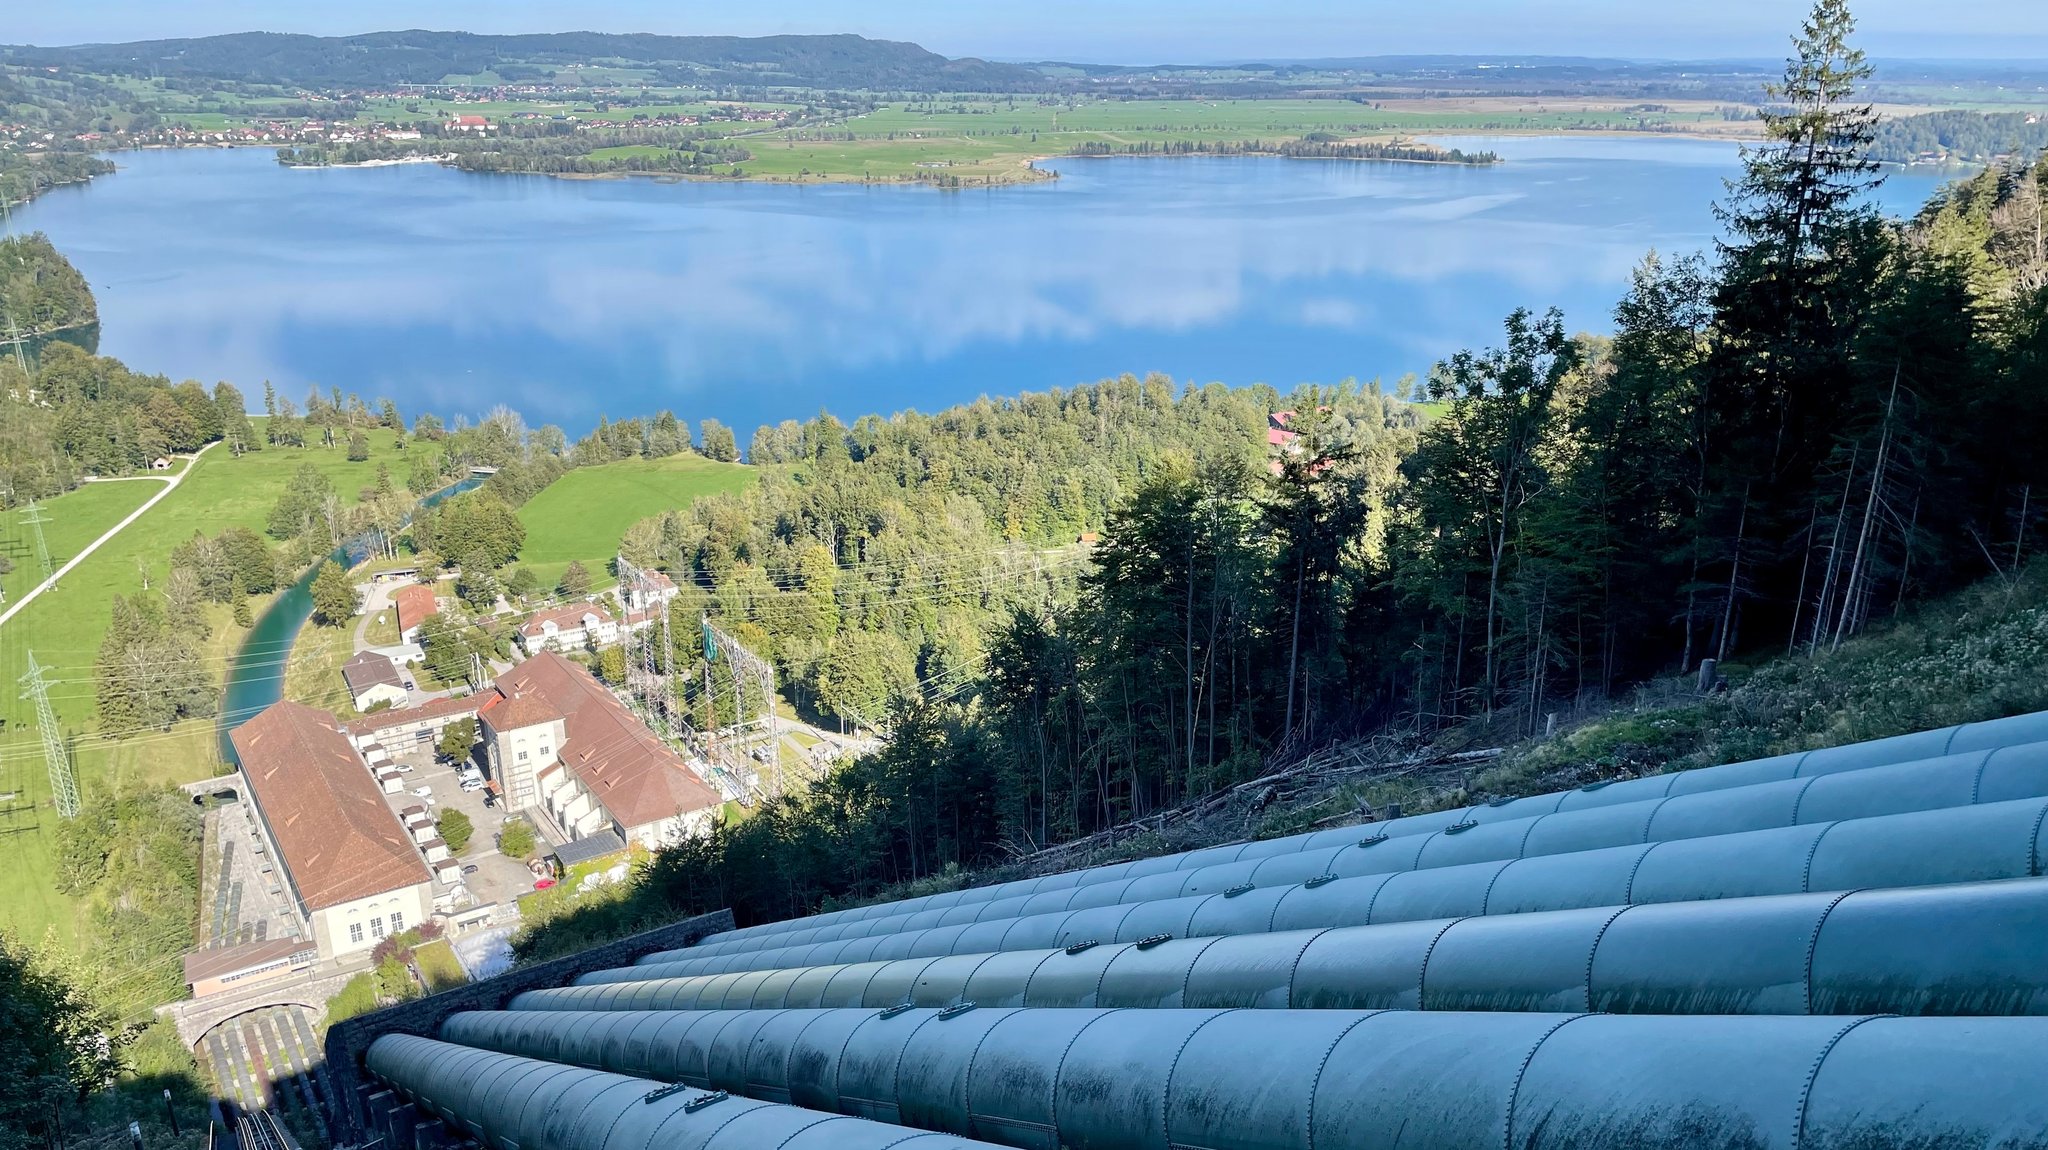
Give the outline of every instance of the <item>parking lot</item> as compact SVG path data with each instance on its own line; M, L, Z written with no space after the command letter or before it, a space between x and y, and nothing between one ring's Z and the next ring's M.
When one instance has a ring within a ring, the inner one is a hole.
M500 854L496 848L496 834L505 821L503 805L485 806L485 791L462 792L454 766L436 762L432 750L424 748L402 754L394 753L394 761L403 773L403 790L384 796L395 813L415 804L424 805L435 819L448 809L459 810L471 820L475 832L464 850L455 855L465 866L477 868L461 880L471 896L470 906L494 903L509 904L532 890L533 877L522 862ZM437 898L445 894L449 888L437 883L434 889ZM428 788L428 796L414 794L416 788Z

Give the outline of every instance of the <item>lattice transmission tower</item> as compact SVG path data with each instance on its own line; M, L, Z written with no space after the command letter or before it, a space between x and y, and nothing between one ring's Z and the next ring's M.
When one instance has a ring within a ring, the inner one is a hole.
M22 698L34 700L38 728L47 762L52 792L60 818L70 819L79 813L81 805L75 778L48 696L49 681L31 650L28 654L28 672L19 680L27 686Z
M45 581L53 575L53 565L43 529L43 525L51 521L45 514L36 501L32 500L25 505L21 522L31 528L35 550Z

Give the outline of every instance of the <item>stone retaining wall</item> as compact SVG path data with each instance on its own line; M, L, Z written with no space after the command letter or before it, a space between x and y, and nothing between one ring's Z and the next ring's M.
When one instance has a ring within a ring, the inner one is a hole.
M528 990L564 986L585 972L628 965L641 955L688 946L711 934L735 928L729 909L692 918L557 959L512 970L508 973L340 1022L329 1029L325 1044L326 1070L333 1089L327 1103L332 1140L337 1147L363 1142L369 1134L362 1099L377 1088L362 1061L374 1039L389 1032L434 1037L447 1016L462 1011L503 1009L513 997Z

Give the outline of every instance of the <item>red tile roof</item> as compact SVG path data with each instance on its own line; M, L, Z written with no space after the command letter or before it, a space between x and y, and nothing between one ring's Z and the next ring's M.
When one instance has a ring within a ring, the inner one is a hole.
M508 731L564 719L564 715L555 707L539 696L530 694L510 695L494 692L479 710L479 718L495 731Z
M252 793L301 898L309 909L321 909L430 881L424 863L333 715L286 700L273 705L233 731L231 737Z
M398 590L393 596L401 634L411 631L426 619L439 613L439 605L432 586L424 584L410 584Z
M599 623L613 619L612 613L604 604L596 602L582 602L563 605L538 611L519 627L520 634L528 638L541 638L545 634L544 625L552 621L559 630L580 630L586 627L585 616L594 616Z
M508 703L524 698L543 700L566 720L567 739L558 750L559 759L623 826L630 828L719 805L719 797L698 780L678 756L582 667L551 652L542 652L497 679L496 690Z

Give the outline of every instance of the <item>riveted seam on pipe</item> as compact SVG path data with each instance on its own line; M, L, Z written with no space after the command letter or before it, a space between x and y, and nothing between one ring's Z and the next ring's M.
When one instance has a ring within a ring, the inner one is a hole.
M1821 844L1830 832L1840 824L1838 820L1824 824L1821 831L1809 846L1802 869L1801 892L1811 892L1811 873L1813 864Z
M612 1131L625 1117L628 1111L622 1108L614 1112L613 1120L604 1127L604 1136L596 1142L601 1148L609 1138ZM587 1098L583 1107L578 1113L576 1125L581 1126L583 1114L610 1090L601 1090L592 1094Z
M1379 896L1383 891L1390 877L1382 877L1380 882L1374 888L1365 908L1365 912L1361 920L1361 924L1372 924L1374 920L1374 914ZM1275 912L1277 915L1277 904Z
M1637 858L1629 873L1628 879L1624 887L1623 900L1626 905L1635 905L1634 900L1633 886L1642 867L1650 855L1654 853L1656 849L1664 844L1660 843L1651 845L1650 849L1643 852Z
M1519 1098L1519 1091L1530 1065L1541 1048L1551 1037L1565 1026L1592 1015L1580 1014L1559 1021L1544 1032L1523 1056L1514 1077L1503 1114L1502 1150L1513 1150L1512 1143L1514 1114Z
M1333 928L1325 927L1313 932L1297 950L1289 968L1287 1004L1289 1008L1296 1008L1295 985L1299 971L1299 964L1309 947ZM1190 973L1194 965L1190 962Z
M1808 1015L1813 1014L1813 970L1818 941L1828 919L1839 905L1857 891L1845 891L1830 900L1813 925L1806 945L1802 986L1803 1012Z
M1086 1023L1072 1034L1063 1048L1050 1078L1051 1088L1048 1101L1049 1123L1055 1138L1060 1127L1060 1096L1059 1083L1063 1080L1064 1066L1074 1046L1089 1029L1117 1013L1123 1013L1119 1008L1104 1012Z
M963 1111L968 1116L968 1125L971 1130L975 1110L972 1090L975 1082L974 1068L981 1050L1002 1020L984 1030L967 1056L966 1064L962 1071L961 1092Z
M1603 922L1594 937L1587 953L1585 985L1586 993L1586 1009L1589 1013L1594 1010L1595 994L1593 984L1593 974L1599 949L1605 935L1616 921L1634 907L1630 905L1624 905L1619 908ZM1809 953L1809 972L1810 970L1810 951Z
M1866 1015L1852 1020L1840 1029L1823 1045L1810 1066L1800 1087L1790 1150L1799 1150L1804 1145L1808 1109L1813 1086L1824 1063L1841 1040L1852 1031L1866 1023L1879 1018L1897 1017L1893 1015Z
M833 1121L842 1116L836 1115L820 1115L817 1119L791 1132L770 1150L781 1150L805 1132L826 1122Z
M1171 1135L1170 1125L1173 1108L1173 1081L1180 1060L1196 1036L1209 1025L1228 1014L1240 1012L1235 1010L1220 1010L1213 1013L1185 1034L1168 1065L1160 1097L1161 1106L1159 1115L1162 1143L1169 1147L1176 1147Z
M2044 803L2034 821L2033 834L2029 843L2029 875L2040 876L2042 871L2039 845L2044 821L2048 819L2048 803Z
M1431 959L1435 948L1443 937L1450 929L1471 916L1467 916L1449 920L1433 935L1424 951L1417 973L1417 1009L1424 1009L1427 1002L1426 993L1426 983Z
M1801 825L1800 813L1805 797L1821 776L1815 776L1805 780L1796 793L1791 809L1789 824L1794 826Z
M1480 901L1480 910L1481 916L1489 913L1490 896L1501 876L1512 866L1527 856L1518 854L1517 859L1507 860L1507 864L1499 868L1489 877Z
M1983 778L1993 758L1999 753L2008 748L2000 747L1988 751L1983 754L1973 780L1970 803L1975 806L1979 800Z
M1530 820L1525 827L1525 831L1518 844L1515 858L1527 857L1527 843L1540 823L1552 817L1557 812L1551 812ZM1492 886L1489 882L1489 891Z
M1663 806L1673 800L1667 795L1657 801L1655 805L1650 808L1644 817L1637 841L1637 845L1650 842L1650 832L1656 816Z
M1315 1108L1320 1096L1320 1079L1326 1071L1329 1060L1336 1046L1355 1029L1367 1020L1385 1012L1374 1010L1364 1014L1332 1038L1319 1061L1309 1084L1308 1103L1304 1114L1305 1150L1315 1150Z

